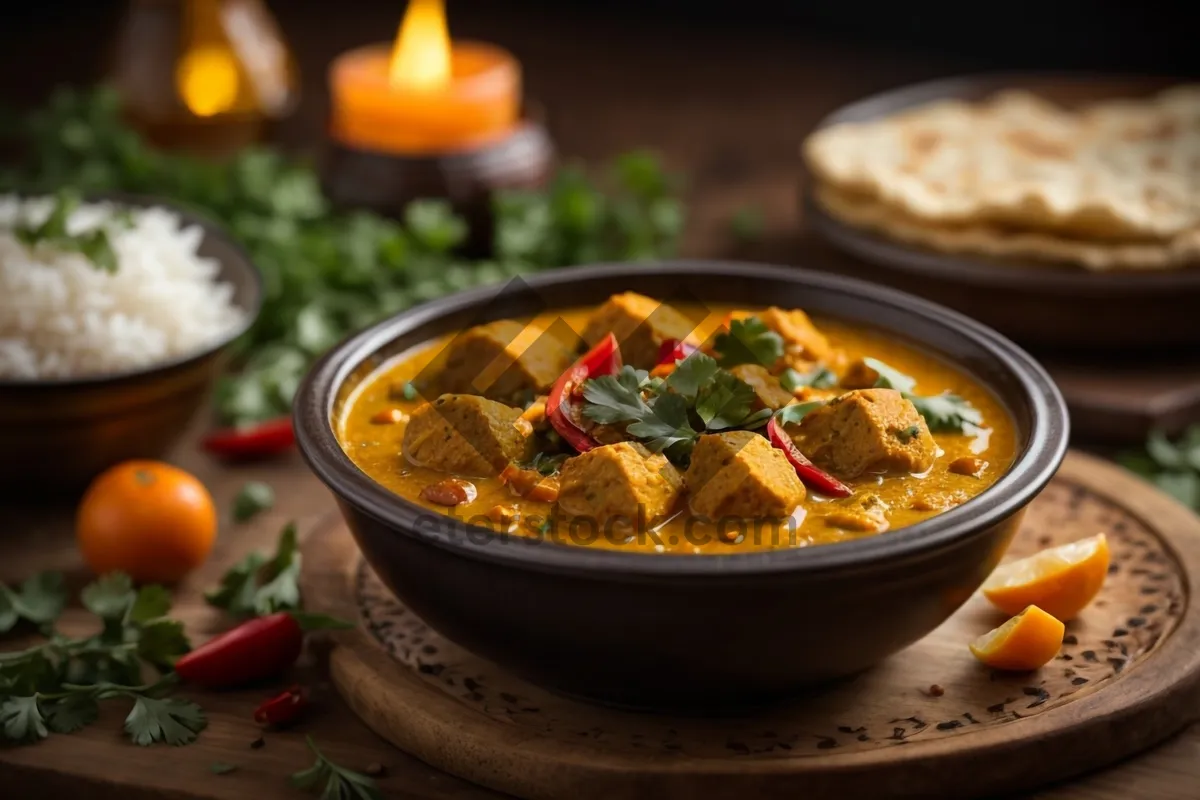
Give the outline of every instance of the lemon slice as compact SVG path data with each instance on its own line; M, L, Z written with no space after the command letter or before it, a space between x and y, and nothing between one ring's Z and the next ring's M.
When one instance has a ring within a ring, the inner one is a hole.
M1110 559L1106 536L1102 533L1082 540L1043 550L1029 557L999 566L983 584L982 592L991 603L1005 613L1016 614L1028 606L1036 606L1062 621L1068 621L1077 616L1098 593L1107 575Z
M1030 606L995 629L981 636L970 645L971 652L983 663L996 669L1012 671L1030 671L1043 666L1055 657L1060 650L1065 630L1065 624L1037 606Z

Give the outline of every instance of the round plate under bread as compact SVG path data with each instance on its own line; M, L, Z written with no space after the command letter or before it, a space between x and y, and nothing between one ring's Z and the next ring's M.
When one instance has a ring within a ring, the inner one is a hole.
M1077 266L942 253L902 243L846 224L824 211L813 197L811 182L806 179L804 187L804 218L810 227L835 247L855 257L854 273L919 294L960 310L1030 347L1061 347L1090 351L1160 347L1183 347L1200 343L1200 326L1195 315L1200 293L1200 268L1142 272L1120 271L1096 273ZM944 79L888 91L845 106L824 119L817 127L879 119L909 108L943 100L981 100L1003 89L1024 89L1067 107L1110 99L1145 97L1182 81L1161 78L1108 76L1003 74Z

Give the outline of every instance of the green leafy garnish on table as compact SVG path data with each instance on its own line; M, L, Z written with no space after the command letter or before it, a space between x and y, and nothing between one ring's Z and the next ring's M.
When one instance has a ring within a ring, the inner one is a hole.
M118 261L111 242L109 230L103 225L73 233L68 232L68 219L81 203L81 198L76 191L60 189L54 197L51 212L45 220L36 225L23 221L11 228L12 235L29 249L46 248L59 252L70 252L80 254L97 269L114 274L118 268Z
M280 611L296 610L300 608L299 582L301 562L295 523L289 522L281 531L275 553L269 557L257 551L253 551L224 574L218 587L205 595L206 602L236 617L262 616Z
M80 193L119 191L159 197L191 209L222 224L245 249L263 274L265 296L260 318L241 343L238 370L218 384L216 409L227 424L251 423L286 415L300 379L310 362L347 333L396 312L456 290L503 281L545 269L592 262L651 259L672 255L685 219L674 181L648 153L634 153L617 158L604 181L592 180L578 168L566 167L542 191L508 191L495 197L494 255L488 260L468 260L454 251L466 236L466 225L441 201L412 203L398 221L361 211L331 209L312 166L265 148L248 149L220 164L154 149L122 121L116 93L104 90L56 93L46 107L27 117L18 134L27 151L18 167L0 174L0 190L54 191L66 186Z
M268 510L274 505L274 492L270 485L257 481L249 481L243 485L234 499L232 510L233 519L238 522L247 521L263 511Z
M785 349L782 337L758 318L753 316L742 319L730 319L729 331L718 334L713 344L720 367L728 368L742 364L756 364L771 368L783 356Z
M656 452L663 452L675 463L686 464L700 434L738 428L753 429L765 425L771 410L752 410L756 396L752 387L718 366L714 358L697 351L681 361L664 381L652 382L644 371L626 365L615 375L598 377L587 381L583 387L584 404L582 411L587 418L599 424L625 424L625 432Z
M151 585L135 589L127 575L112 572L84 588L81 595L82 606L98 618L100 633L82 637L67 637L54 627L68 600L62 575L46 572L28 579L16 592L0 584L0 596L8 602L5 621L15 613L14 626L21 618L38 625L46 640L23 650L0 652L0 741L23 743L37 741L55 733L72 733L96 721L100 702L113 699L133 700L133 706L125 721L125 729L133 742L143 746L158 742L177 745L191 743L207 722L200 708L189 701L167 696L176 681L171 669L175 658L191 649L181 622L169 618L170 595L162 586ZM143 683L143 675L152 667L160 677L151 683Z
M1117 457L1118 462L1195 511L1200 512L1200 424L1192 424L1173 442L1161 431L1153 431L1149 436L1143 451L1124 453Z
M911 402L924 419L930 431L934 433L948 433L971 434L982 424L982 415L970 402L958 395L948 392L930 396L922 396L914 393L915 379L874 358L863 358L864 363L878 374L874 387L895 389Z
M366 775L341 766L328 759L317 747L311 737L306 737L306 742L316 759L313 765L291 776L291 785L315 794L319 793L322 800L380 800L382 796L374 779Z

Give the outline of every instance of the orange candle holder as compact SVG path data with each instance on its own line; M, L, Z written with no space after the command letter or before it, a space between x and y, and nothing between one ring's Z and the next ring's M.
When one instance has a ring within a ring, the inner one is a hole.
M397 49L378 44L348 52L336 59L330 70L331 104L328 141L322 165L322 177L328 197L338 206L360 208L398 217L413 199L444 198L467 220L471 232L468 249L485 253L490 246L492 194L499 189L538 187L546 181L555 151L543 124L521 116L521 69L515 58L501 47L473 42L454 42L436 82L421 82L419 69L397 79Z

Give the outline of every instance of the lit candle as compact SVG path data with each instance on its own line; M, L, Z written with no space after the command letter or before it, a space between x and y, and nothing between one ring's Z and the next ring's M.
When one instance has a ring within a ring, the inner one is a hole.
M424 154L462 151L503 138L517 125L521 101L521 78L519 62L506 50L489 44L451 41L447 31L443 0L411 0L393 46L375 45L348 52L336 59L331 68L331 137L343 145L362 150L396 154Z

